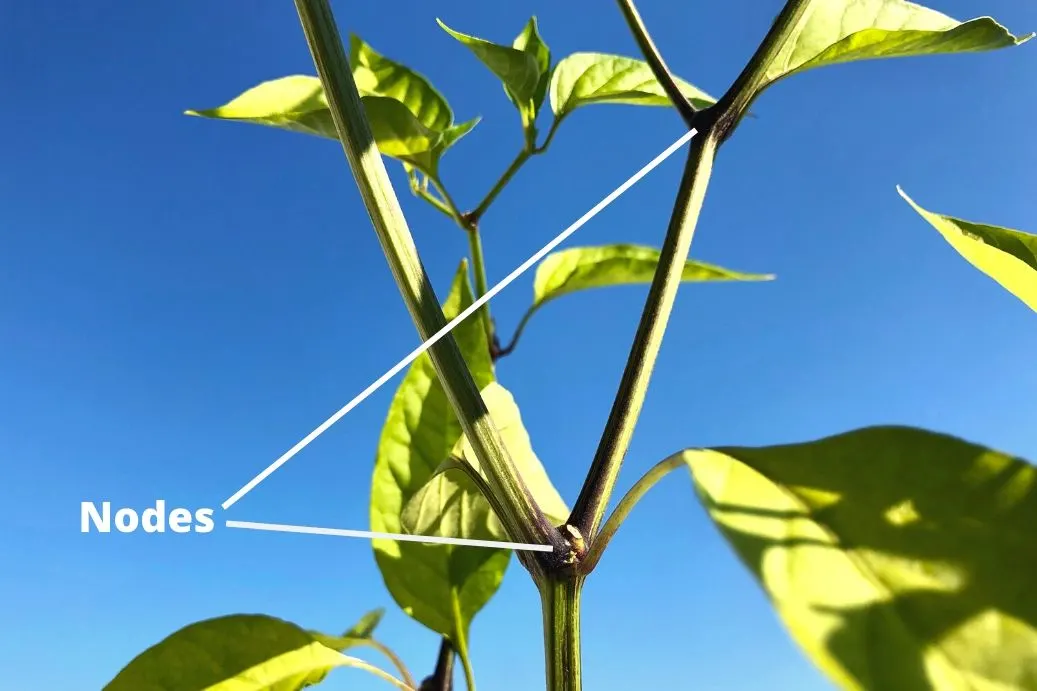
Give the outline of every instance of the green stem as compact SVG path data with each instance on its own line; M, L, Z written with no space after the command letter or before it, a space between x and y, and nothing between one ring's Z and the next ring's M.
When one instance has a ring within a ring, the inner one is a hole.
M428 350L433 366L490 485L507 510L499 516L511 540L553 545L561 552L566 549L565 542L537 504L505 447L453 336L445 331L446 320L420 259L412 236L374 140L327 0L296 0L296 6L304 32L328 101L331 115L354 177L397 285L423 341L435 340ZM532 570L537 563L526 559L525 564Z
M685 461L680 454L670 457L659 463L651 469L641 478L635 484L624 496L596 536L581 564L581 571L585 574L590 573L598 563L610 541L633 508L649 489L655 485L661 478L676 468L685 466Z
M453 619L455 634L453 642L456 648L459 659L460 658L465 677L467 691L476 691L474 674L469 655L466 636L464 629L465 624L462 617L460 609L460 602L455 592L451 594L452 601Z
M581 660L580 614L583 581L583 577L561 580L548 580L540 584L546 660L547 691L581 691L582 685Z
M516 157L476 208L467 215L469 222L476 225L487 210L511 179L532 155L537 152L528 148L524 148Z
M689 128L694 127L697 111L681 90L650 36L644 23L632 0L618 0L618 3L630 30L653 73L662 86L665 92Z
M498 352L498 357L508 356L514 350L522 333L528 322L540 305L536 305L527 309L520 321L508 345L501 348Z
M472 262L472 267L474 278L474 297L477 299L485 295L488 289L484 257L482 247L481 238L478 225L473 224L471 228L466 230ZM488 343L493 343L493 326L489 310L489 304L487 301L479 310L480 317L483 321Z
M755 98L766 83L766 74L769 67L783 47L791 32L799 24L812 0L788 0L752 57L731 86L718 102L708 109L714 113L718 127L717 132L722 142L726 138L744 115Z
M396 668L400 673L403 680L409 687L417 687L415 680L402 660L398 655L386 645L375 639L370 638L365 640L363 644L368 646L379 652L389 660Z
M679 285L707 188L718 143L711 132L694 135L658 264L622 378L608 419L591 466L569 520L591 545L606 508L641 409Z

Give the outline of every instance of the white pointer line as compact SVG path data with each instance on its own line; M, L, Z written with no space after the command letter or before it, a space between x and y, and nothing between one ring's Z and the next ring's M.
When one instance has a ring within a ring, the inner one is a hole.
M503 548L517 550L551 552L554 548L549 545L500 541L470 539L402 534L384 533L364 531L278 524L227 520L224 525L229 528L237 528L264 531L378 539L426 543L495 548Z
M438 341L469 316L576 231L692 138L697 133L693 128L647 164L516 269L468 307L431 337L371 384L348 403L235 493L221 505L224 510L229 508L285 463Z

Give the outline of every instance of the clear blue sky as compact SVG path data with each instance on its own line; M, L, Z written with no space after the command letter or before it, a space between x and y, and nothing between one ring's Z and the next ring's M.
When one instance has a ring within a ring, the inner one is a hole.
M314 71L291 2L104 2L5 4L2 12L4 165L0 169L0 563L1 665L10 688L97 689L140 650L190 621L233 612L265 612L335 632L377 605L390 610L380 631L420 676L432 668L438 639L394 608L365 541L218 530L210 535L81 535L80 501L219 507L221 501L418 344L341 153L333 142L261 128L184 117L183 109L217 105L260 80ZM1037 226L1033 124L1036 45L987 54L859 63L800 75L770 90L720 156L692 255L733 268L777 273L772 284L685 286L680 295L619 489L662 457L688 445L784 443L886 421L926 426L1035 458L1037 317L960 257L895 194L896 183L930 209L1033 231ZM789 642L757 588L706 519L683 475L673 475L639 506L588 583L583 610L586 688L824 689L829 687ZM340 26L431 77L463 120L481 114L485 120L445 160L445 178L461 204L473 204L518 149L517 116L492 76L433 20L492 39L509 41L534 12L556 57L583 50L638 54L617 10L610 3L540 1L405 3L386 12L378 3L335 3ZM565 498L573 502L604 421L647 290L634 286L569 297L543 309L498 374L520 404L535 447ZM681 134L680 120L668 110L604 105L581 110L563 125L549 154L530 163L484 219L490 282L498 280ZM223 518L367 528L370 476L378 433L397 378L238 504ZM716 95L724 91L779 9L779 1L644 2L641 11L675 72ZM514 561L499 595L474 622L472 648L479 682L492 691L536 689L543 681L540 618L535 590ZM660 243L682 164L676 155L572 238L571 244ZM426 265L442 295L466 246L461 231L408 194L396 164L390 165ZM1012 0L934 0L933 6L962 19L990 13L1018 34L1037 29L1037 6ZM526 274L491 303L502 330L509 334L530 299L532 276ZM360 672L340 671L326 689L384 689Z

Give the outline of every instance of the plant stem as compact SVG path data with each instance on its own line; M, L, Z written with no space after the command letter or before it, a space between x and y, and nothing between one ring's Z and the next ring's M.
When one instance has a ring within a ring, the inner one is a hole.
M548 580L540 584L540 590L544 630L547 691L581 691L582 685L581 662L580 615L582 591L584 578L578 577L573 579L559 580Z
M474 278L474 297L477 299L483 296L488 291L487 278L480 234L478 225L473 224L471 228L466 230L472 262L472 267ZM493 326L490 315L488 302L480 308L479 314L484 323L488 343L493 343Z
M499 517L511 540L552 545L563 554L567 544L538 506L505 447L453 336L445 331L446 320L420 259L405 218L375 143L327 0L295 0L298 14L329 104L329 109L354 177L397 285L423 341L435 339L428 351L435 370L490 485L507 511ZM536 562L528 559L523 562L532 570Z
M652 468L642 477L635 484L624 496L608 519L599 531L581 564L581 571L585 574L590 573L596 566L610 541L633 508L645 493L652 487L664 476L675 469L686 465L682 455L677 454L662 461Z
M417 686L413 677L402 660L392 649L375 639L367 639L365 644L378 651L388 659L396 668L400 673L403 680L408 686L415 687Z
M767 70L786 42L790 33L799 24L812 0L788 0L777 17L761 43L739 75L719 101L708 109L714 113L718 127L717 132L722 143L747 111L752 102L765 85Z
M697 110L681 91L676 81L651 38L643 21L632 0L618 0L618 4L635 39L641 51L644 55L655 77L659 81L667 95L689 128L694 128Z
M535 152L529 148L523 148L494 185L477 207L466 215L468 220L474 224L478 222L489 207L512 178L531 156Z
M452 691L455 651L451 642L447 637L442 637L434 673L423 681L419 691Z
M611 411L590 469L568 522L576 526L591 546L608 502L640 412L688 255L710 176L718 142L710 131L692 137L689 154L656 271L620 384Z

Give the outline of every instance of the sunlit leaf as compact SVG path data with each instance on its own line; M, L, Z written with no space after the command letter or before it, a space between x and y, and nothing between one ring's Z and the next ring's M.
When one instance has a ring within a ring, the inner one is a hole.
M437 19L440 26L449 34L468 48L501 82L508 96L519 110L525 124L532 121L535 116L536 109L534 105L541 76L539 55L522 49L501 45L470 35L455 31Z
M653 106L673 106L662 86L654 76L649 65L644 61L622 56L588 52L579 52L568 56L559 62L553 70L549 88L551 107L557 118L565 117L578 107L592 104L605 103ZM716 100L696 87L678 78L677 83L682 93L698 108L706 108Z
M479 122L477 118L456 125L448 102L423 75L380 54L355 35L350 40L350 65L379 151L431 176L437 177L439 163L444 153ZM185 111L190 115L258 124L338 140L325 95L320 80L316 76L295 75L260 83L222 106L210 109Z
M898 187L900 195L926 220L972 265L989 276L1031 308L1037 312L1037 236L1007 228L977 223L931 212L916 204L903 190Z
M1031 38L1033 34L1021 37L1014 36L992 18L986 17L960 22L942 13L905 0L813 0L798 26L792 33L768 68L761 88L788 75L821 66L859 60L949 53L985 51L1017 45Z
M363 95L383 96L392 98L405 105L421 124L432 131L443 132L454 124L454 115L444 96L434 88L427 78L411 69L380 54L356 35L350 35L350 67L359 92Z
M372 670L367 663L344 655L321 643L316 636L286 621L269 616L238 614L201 621L184 627L138 655L102 691L297 691L320 682L335 667L350 666Z
M651 283L660 257L660 251L649 247L626 244L570 248L549 254L537 267L534 282L534 307L539 307L549 301L570 293L595 288L618 285ZM773 279L774 275L738 272L695 260L687 260L682 276L682 281L693 282L722 281L765 281Z
M547 517L557 525L563 524L568 519L569 509L552 483L543 465L533 450L530 438L523 424L519 409L511 393L498 383L494 382L482 389L481 394L489 412L515 465L534 498ZM470 467L484 476L477 457L467 438L462 436L452 449L451 456L465 462Z
M405 533L400 518L408 502L429 481L463 433L426 352L414 361L395 393L379 442L372 484L371 529L378 532ZM472 618L498 590L510 555L490 549L411 543L376 538L373 542L376 559L390 593L403 611L432 630L454 639L467 633L456 626L454 603L463 615L459 627L466 630ZM477 385L483 388L494 379L485 330L477 316L463 322L451 332L467 362ZM443 309L449 320L473 303L466 265L463 261Z
M1037 567L1037 469L1021 459L950 436L908 427L871 427L805 443L757 448L725 448L685 451L680 457L690 468L700 496L713 520L763 587L793 638L830 678L846 690L1020 691L1037 689L1037 597L1032 586Z
M539 71L539 79L532 99L533 105L532 109L534 119L544 101L551 76L551 71L550 67L551 57L550 49L539 34L536 17L534 15L513 42L512 48L523 51L534 57Z
M320 80L315 76L293 75L260 83L223 105L215 108L185 111L190 115L208 118L238 121L275 127L291 131L320 136L338 140L337 136Z

